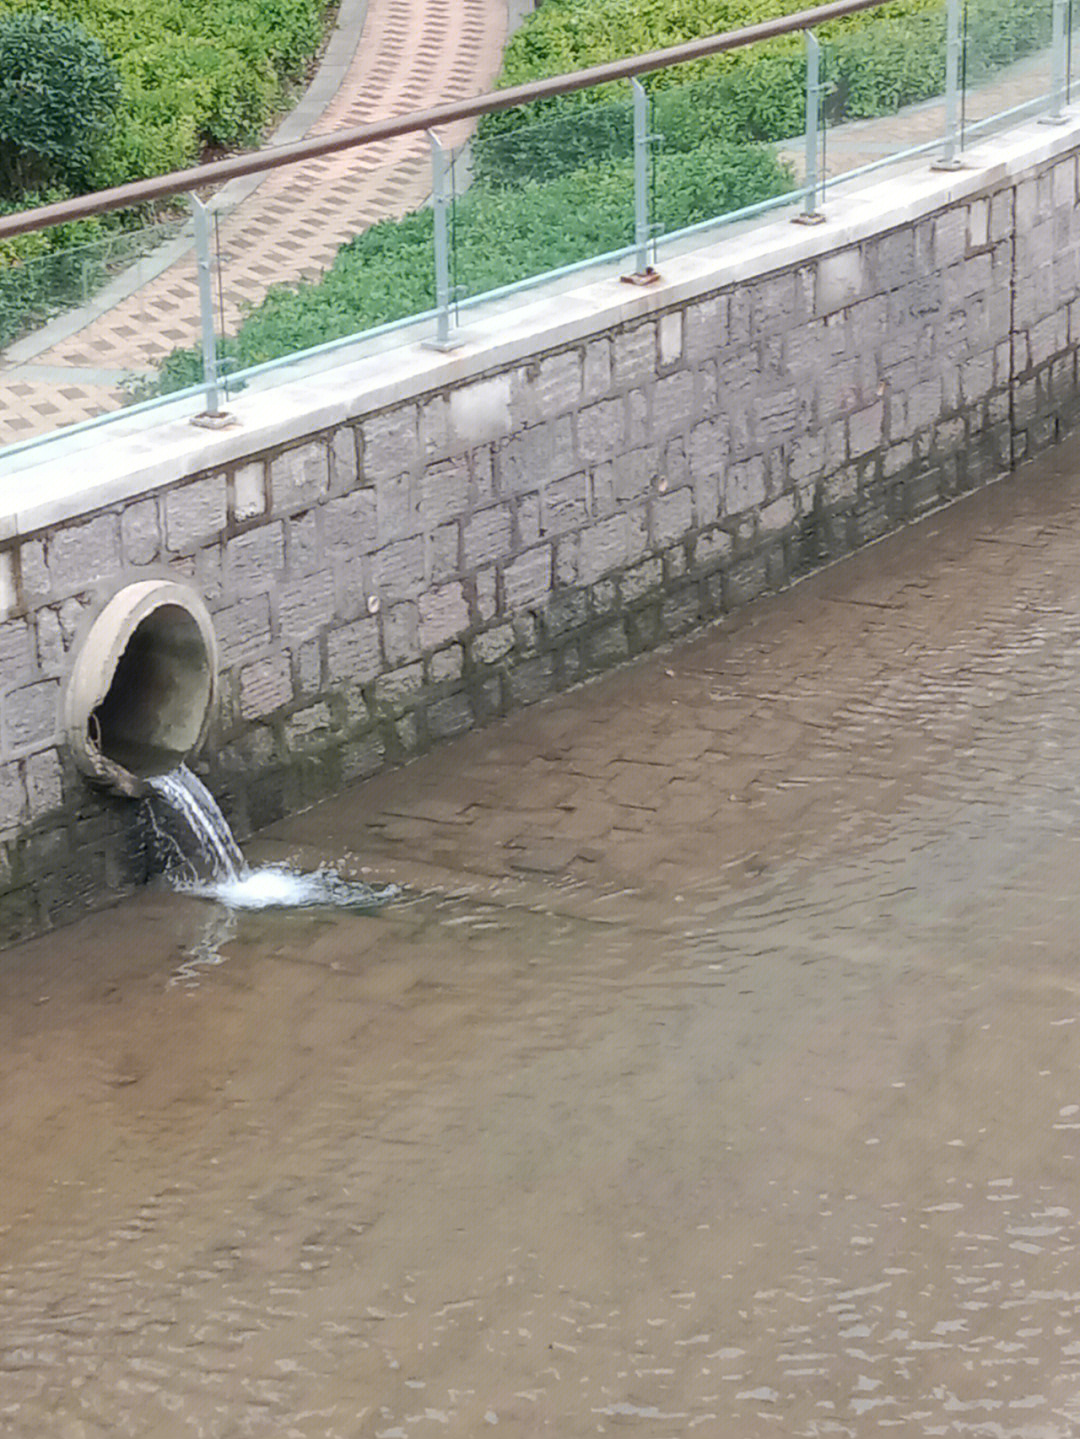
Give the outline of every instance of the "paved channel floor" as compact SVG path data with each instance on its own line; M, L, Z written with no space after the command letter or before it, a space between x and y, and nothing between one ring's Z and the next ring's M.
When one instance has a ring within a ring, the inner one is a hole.
M451 745L258 837L251 858L333 863L407 886L379 916L321 912L229 914L202 900L153 890L0 959L0 1434L19 1438L416 1439L494 1435L947 1436L1060 1439L1080 1433L1080 792L1080 447L1075 447L674 648Z

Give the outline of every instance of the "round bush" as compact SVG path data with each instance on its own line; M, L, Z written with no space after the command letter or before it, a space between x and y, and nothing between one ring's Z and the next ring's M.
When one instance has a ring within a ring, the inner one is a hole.
M108 130L120 97L121 83L102 46L77 23L63 20L45 12L23 11L0 16L0 195L13 196L56 183L77 186L85 179L95 147Z

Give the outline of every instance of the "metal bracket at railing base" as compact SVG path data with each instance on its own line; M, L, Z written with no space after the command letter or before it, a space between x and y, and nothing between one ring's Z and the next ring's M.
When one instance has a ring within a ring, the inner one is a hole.
M637 286L647 286L659 282L662 277L659 271L649 265L644 270L626 275L620 276L620 282Z
M197 427L215 430L225 429L239 426L240 422L237 418L227 412L220 411L213 413L204 412L190 418L189 423Z
M799 225L808 226L812 226L825 223L827 218L824 213L817 211L809 213L803 212L791 217L791 222Z
M1055 115L1045 115L1038 117L1038 123L1045 125L1056 126L1060 126L1069 122L1072 116L1063 112Z
M422 340L420 344L422 348L430 349L442 352L452 351L468 343L470 339L468 332L454 329L443 336L438 336Z
M932 162L930 166L931 171L940 172L954 172L966 168L964 162L956 158L950 159L941 158Z

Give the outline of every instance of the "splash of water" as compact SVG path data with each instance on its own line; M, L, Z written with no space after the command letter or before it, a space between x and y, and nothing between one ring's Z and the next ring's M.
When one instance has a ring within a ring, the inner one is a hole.
M172 810L180 816L190 831L203 861L208 862L214 879L228 882L237 882L248 873L247 864L223 814L213 797L196 775L182 763L168 773L152 776L148 781L150 786Z
M283 864L250 869L216 801L198 778L183 763L170 772L150 778L151 789L185 822L194 842L200 867L209 870L209 880L195 878L191 864L185 865L187 877L176 880L176 887L187 893L216 900L230 910L327 906L370 911L383 905L400 892L396 886L376 888L361 882L347 880L328 867L309 873L299 872Z
M358 910L375 910L400 893L398 886L374 887L360 881L349 881L329 867L312 872L299 872L286 865L273 865L246 871L244 874L207 883L183 885L187 892L214 899L230 909L309 908L322 906Z

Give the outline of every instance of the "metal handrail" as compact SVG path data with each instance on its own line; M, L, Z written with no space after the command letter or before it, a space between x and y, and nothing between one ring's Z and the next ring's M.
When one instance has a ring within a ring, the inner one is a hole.
M379 141L425 131L565 93L625 79L815 27L829 21L882 6L889 0L835 0L822 6L652 52L598 65L567 75L553 77L395 117L142 180L0 217L0 240L122 208L137 205Z

